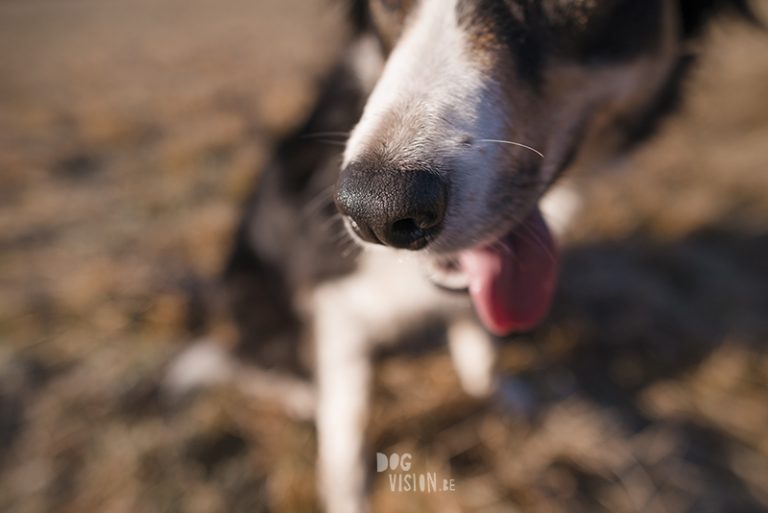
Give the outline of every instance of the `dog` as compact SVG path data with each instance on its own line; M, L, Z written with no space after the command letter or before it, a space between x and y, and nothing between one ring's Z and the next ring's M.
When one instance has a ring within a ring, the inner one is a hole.
M713 18L729 10L753 20L746 0L356 0L348 6L352 40L323 85L314 109L304 124L280 144L247 203L222 280L224 309L234 322L238 350L258 363L259 372L237 365L197 349L182 356L168 375L171 388L184 388L204 375L240 376L256 394L269 395L270 384L284 383L287 370L305 378L275 392L297 416L315 416L318 430L320 492L329 513L358 513L367 510L364 430L367 419L372 350L427 322L442 323L460 381L466 392L482 398L492 394L499 380L494 375L494 337L531 329L546 316L557 281L556 234L579 206L571 193L554 188L558 178L574 166L605 166L644 140L676 105L695 55L693 45Z

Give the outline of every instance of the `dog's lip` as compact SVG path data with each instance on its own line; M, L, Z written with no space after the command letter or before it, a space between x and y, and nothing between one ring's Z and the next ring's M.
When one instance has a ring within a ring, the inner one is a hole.
M462 292L467 292L469 287L469 278L462 268L456 256L436 256L432 255L424 258L424 268L428 279L436 286L447 291Z

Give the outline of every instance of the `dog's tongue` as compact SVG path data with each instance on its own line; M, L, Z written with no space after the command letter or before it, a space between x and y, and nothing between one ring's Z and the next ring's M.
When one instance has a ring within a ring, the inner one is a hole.
M469 291L479 317L490 331L498 335L505 335L515 331L523 331L533 328L548 311L556 283L557 271L557 252L550 231L537 208L526 220L493 244L464 251L459 254L459 261L469 280Z

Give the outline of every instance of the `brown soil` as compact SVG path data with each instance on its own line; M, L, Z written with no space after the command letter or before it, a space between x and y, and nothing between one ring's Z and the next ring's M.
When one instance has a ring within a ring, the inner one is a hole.
M313 426L287 420L275 405L252 403L232 389L210 391L182 405L165 403L156 390L166 362L190 336L187 301L192 291L216 277L240 203L272 143L295 123L313 99L314 82L343 40L338 10L316 1L176 0L4 0L0 6L0 508L11 513L75 512L315 512ZM502 367L509 374L507 408L470 401L459 390L445 351L387 358L378 368L371 449L414 454L414 469L456 479L456 492L432 494L392 493L383 474L372 483L375 511L590 512L768 512L768 39L768 35L733 23L715 29L683 111L630 160L585 181L585 208L565 246L562 283L551 319L539 330L504 347Z

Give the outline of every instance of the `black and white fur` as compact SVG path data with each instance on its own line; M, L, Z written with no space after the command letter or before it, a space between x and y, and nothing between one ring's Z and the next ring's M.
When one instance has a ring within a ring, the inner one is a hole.
M327 512L356 513L367 510L364 431L367 420L372 348L395 341L406 331L428 320L443 322L461 384L472 395L485 396L494 391L494 343L477 322L465 297L435 286L431 261L499 235L521 219L547 193L557 177L574 164L605 163L650 133L658 119L674 105L691 60L692 43L709 20L727 6L748 15L744 1L648 0L360 0L352 3L354 39L321 89L315 108L303 126L279 145L246 206L223 279L224 307L237 329L238 349L258 361L261 371L222 359L199 347L178 358L168 376L169 387L179 389L210 375L234 377L258 397L280 396L296 414L317 416L321 489ZM351 245L332 200L340 169L357 164L372 166L429 166L451 183L451 192L442 229L423 251L413 252ZM544 213L561 220L575 210L572 194L555 191ZM284 369L314 378L317 388L284 378ZM350 133L343 155L325 140Z

